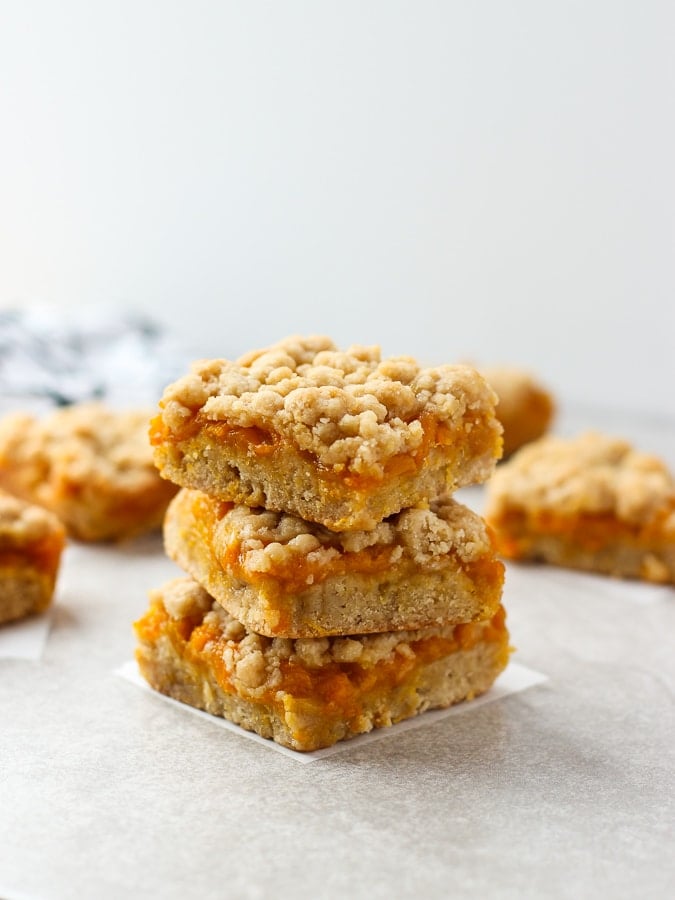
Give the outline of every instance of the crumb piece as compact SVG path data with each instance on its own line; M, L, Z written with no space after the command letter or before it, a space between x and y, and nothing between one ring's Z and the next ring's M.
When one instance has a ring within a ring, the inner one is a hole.
M83 404L60 409L41 421L24 413L11 414L0 421L0 486L20 497L55 512L74 537L84 540L110 540L128 537L159 526L175 488L161 479L154 466L147 434L148 414L142 411L116 412L97 404Z
M504 442L503 457L507 458L522 446L543 436L550 428L555 415L555 402L549 390L542 385L531 373L518 367L500 366L481 368L481 373L498 395L497 416L504 429L503 438Z
M43 509L26 503L0 490L0 623L12 621L34 613L43 612L52 602L61 556L65 541L64 528L55 516Z
M501 452L501 427L493 411L497 396L475 369L461 365L424 368L408 357L382 358L378 347L353 346L341 352L326 337L290 338L266 350L246 355L237 361L203 360L194 364L191 372L166 389L150 431L157 464L164 477L228 500L294 513L337 530L370 529L392 512L458 486L486 480ZM389 496L371 499L378 491ZM369 509L363 495L375 506Z
M224 503L199 491L182 489L169 506L164 525L165 548L169 556L208 590L236 618L252 631L268 635L301 638L351 632L364 633L486 618L499 602L503 580L503 565L496 557L493 541L481 517L447 497L430 506L403 510L377 525L372 531L337 532L288 514Z
M508 662L509 648L503 608L471 630L449 626L368 636L290 640L283 638L268 638L237 628L216 604L202 616L173 617L168 610L180 607L169 598L176 590L182 595L191 590L177 580L154 592L150 610L134 625L139 639L137 657L141 671L152 687L183 702L227 718L245 728L297 750L308 751L414 716L429 708L443 707L477 695L487 690Z
M575 439L548 437L524 447L496 473L489 485L486 518L495 531L500 552L511 558L535 559L627 577L675 583L675 480L661 459L634 450L626 441L594 433L587 433Z

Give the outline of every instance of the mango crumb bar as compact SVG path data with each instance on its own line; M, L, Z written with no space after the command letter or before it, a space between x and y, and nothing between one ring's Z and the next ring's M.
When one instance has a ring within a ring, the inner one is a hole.
M675 583L675 479L661 460L636 451L625 441L593 433L588 433L574 439L548 437L524 447L499 469L488 486L486 518L494 530L499 552L510 559L534 560L622 577L643 579L654 582Z
M290 515L241 506L214 499L198 491L182 489L169 506L164 527L166 553L203 586L246 628L270 636L305 637L411 629L438 624L454 624L489 618L499 607L503 581L503 564L497 560L492 540L481 518L452 499L433 503L430 508L411 508L394 515L368 531L335 532Z
M177 489L160 477L154 466L147 434L148 413L142 411L118 412L97 404L79 404L61 409L40 420L23 413L10 414L0 421L0 486L22 498L52 511L59 517L73 537L86 541L117 540L160 527L167 505Z
M137 658L142 674L155 690L227 720L294 750L311 751L433 709L468 700L486 691L507 664L509 653L508 636L502 607L490 620L477 623L371 635L304 639L268 638L248 631L191 579L176 579L151 594L151 608L135 626L138 639Z
M513 366L493 366L479 370L498 395L497 415L503 427L503 455L505 459L522 446L543 436L550 429L555 413L555 402L549 391L528 371Z
M0 490L0 624L46 610L51 603L65 539L64 528L56 517L42 508L28 504Z
M388 515L464 485L486 481L501 453L501 427L495 415L495 393L475 370L464 365L421 368L411 357L382 358L378 347L353 346L342 352L326 337L294 337L231 362L217 359L195 363L191 373L167 388L150 429L155 461L164 478L225 500L290 513L337 531L373 528Z

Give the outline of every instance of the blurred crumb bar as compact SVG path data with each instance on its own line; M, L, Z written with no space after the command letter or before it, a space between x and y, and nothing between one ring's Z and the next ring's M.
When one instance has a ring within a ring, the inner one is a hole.
M0 491L0 624L22 618L31 614L43 612L51 603L65 539L65 531L59 520L52 514L41 508L24 502L15 497Z
M454 624L489 618L499 607L503 581L503 564L497 560L492 540L481 517L451 499L397 513L368 531L334 532L291 515L226 503L194 490L182 489L170 505L164 527L166 552L248 629L270 636L305 637L411 629L437 624Z
M23 499L40 505L56 514L73 537L85 541L120 540L160 527L169 500L177 492L175 487L162 479L155 469L147 433L149 417L145 411L117 412L98 404L78 404L56 411L41 420L25 413L14 413L0 420L0 486Z
M229 720L242 727L295 750L312 751L416 715L428 709L444 707L472 698L486 691L506 665L510 651L502 608L491 619L477 623L371 635L305 639L269 638L248 631L191 579L177 579L151 594L151 608L134 626L140 642L136 656L143 675L154 689L183 702Z
M501 426L495 416L495 393L475 370L466 366L420 367L411 357L382 358L378 347L353 346L342 352L326 337L294 337L231 362L219 359L195 363L191 373L167 388L151 428L155 461L163 477L218 498L250 506L288 512L336 531L374 528L384 517L464 485L486 481L501 453Z
M555 402L549 391L535 379L531 373L520 368L505 366L481 367L480 372L487 380L498 396L497 415L503 427L503 455L505 459L522 446L543 436L550 429L555 413Z
M573 439L546 437L523 448L499 469L488 486L486 518L494 530L499 552L510 559L534 560L622 577L643 579L654 582L675 583L675 481L662 460L636 451L625 441L594 433L587 433Z

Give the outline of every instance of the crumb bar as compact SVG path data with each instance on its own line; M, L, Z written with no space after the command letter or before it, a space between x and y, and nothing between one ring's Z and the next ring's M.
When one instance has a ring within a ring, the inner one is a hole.
M223 502L197 491L182 489L169 506L164 527L166 553L211 593L233 616L251 630L270 636L303 637L409 629L436 624L454 624L487 618L498 609L503 585L503 565L496 557L494 547L482 518L450 498L426 508L407 509L387 519L369 531L335 532L293 516Z
M495 394L476 370L466 366L421 367L410 357L381 358L379 348L354 346L343 352L324 337L295 337L234 361L216 360L195 362L191 373L167 388L150 429L156 464L165 478L231 502L291 513L337 531L373 528L383 519L399 510L464 485L486 481L501 453L501 427L494 412Z
M507 558L541 560L553 564L625 577L664 583L675 583L675 480L661 460L633 450L625 441L589 432L574 439L548 437L524 447L499 469L488 486L486 518L494 529L499 552Z
M8 622L36 613L42 612L51 604L65 537L64 528L56 517L42 508L26 503L10 495L0 491L0 623Z
M536 380L532 374L520 368L503 366L495 366L479 370L498 395L497 415L503 427L503 455L505 459L522 446L543 436L550 429L555 413L555 404L552 396L548 390Z
M147 436L148 414L142 411L118 412L97 404L82 404L60 409L42 420L23 413L11 414L0 421L0 486L30 502L36 503L56 513L73 537L86 541L118 540L160 527L169 500L177 489L161 478L155 469Z
M508 634L502 607L490 620L478 623L355 637L293 639L264 637L248 631L191 579L178 579L151 593L151 607L135 627L139 642L137 658L142 674L153 688L180 701L219 716L295 750L310 751L412 717L428 709L442 707L470 699L486 691L507 664L509 653Z

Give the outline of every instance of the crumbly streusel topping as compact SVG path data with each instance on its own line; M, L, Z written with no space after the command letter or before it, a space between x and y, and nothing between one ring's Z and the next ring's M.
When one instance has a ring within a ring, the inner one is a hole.
M425 432L420 417L425 413L463 436L480 421L487 420L498 435L501 428L494 415L495 393L473 368L461 365L421 368L414 359L404 356L381 359L380 348L355 345L342 352L326 337L291 337L265 350L249 353L233 363L222 359L196 361L190 373L166 389L161 403L163 421L170 431L177 433L198 410L208 419L240 427L256 427L283 435L302 450L314 454L322 465L341 471L346 467L359 474L381 475L384 462L398 454L413 453L421 446Z
M168 582L162 589L150 593L153 600L162 602L169 615L175 618L202 614L209 606L202 623L218 632L218 639L224 639L223 660L236 688L242 687L248 692L273 688L281 683L280 663L287 660L309 668L319 668L335 663L357 663L364 668L370 668L381 662L394 660L397 656L410 659L415 657L414 643L432 636L452 637L455 626L437 626L416 630L367 635L300 639L270 638L248 631L207 594L198 583L187 577ZM475 623L469 627L480 629L483 623ZM180 601L176 604L173 597L180 595Z
M18 412L7 416L0 422L0 468L20 467L24 472L23 479L37 487L50 482L116 484L130 490L158 477L153 461L147 434L149 416L146 411L117 412L98 404L80 404L61 409L41 420Z
M217 556L225 557L234 547L237 551L238 560L245 573L274 575L275 571L308 566L316 573L344 554L355 554L370 548L379 552L390 550L389 563L394 564L404 557L420 567L433 568L442 564L450 553L466 564L477 560L492 552L490 539L483 520L469 509L449 498L426 508L408 508L380 523L373 530L336 533L321 526L291 515L243 506L236 506L225 513L214 528L213 543ZM186 491L174 502L181 503L198 496L201 503L219 504L202 494Z
M62 534L63 529L58 519L52 514L38 506L26 503L5 492L0 491L0 549L24 546L36 543L51 535Z
M529 512L549 511L559 515L574 515L584 513L611 513L621 520L638 525L648 522L660 511L672 508L675 503L675 481L663 462L657 458L635 451L626 441L594 433L588 433L574 439L546 437L523 448L508 462L502 465L489 484L488 518L516 508ZM675 511L671 515L675 528Z

